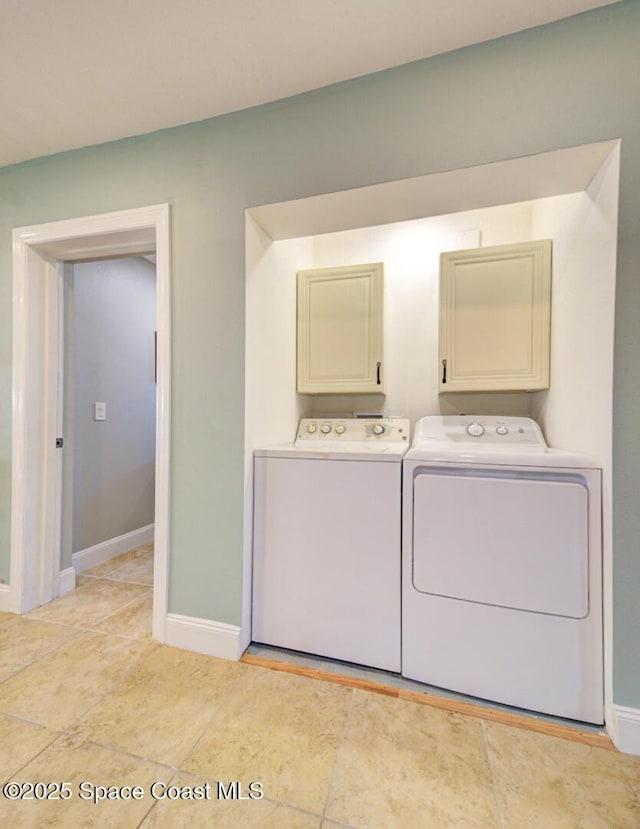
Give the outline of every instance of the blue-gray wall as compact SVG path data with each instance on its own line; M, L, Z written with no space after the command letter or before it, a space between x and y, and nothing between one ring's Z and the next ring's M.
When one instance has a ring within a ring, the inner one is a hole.
M640 231L640 2L632 0L542 27L272 104L181 128L29 162L0 171L0 506L3 524L0 539L0 576L8 577L8 507L10 432L11 227L163 202L172 204L173 309L172 472L170 611L236 624L240 622L243 475L244 213L245 207L453 169L615 137L622 138L614 409L614 697L619 705L640 706L640 511L637 498L640 439L636 426L640 402Z
M154 332L156 328L156 289L155 266L141 257L76 264L73 269L73 323L70 346L74 350L71 376L65 386L73 395L73 532L70 552L76 552L154 523L156 395L154 376ZM106 404L106 421L95 421L93 408L96 400ZM63 560L62 567L71 565Z

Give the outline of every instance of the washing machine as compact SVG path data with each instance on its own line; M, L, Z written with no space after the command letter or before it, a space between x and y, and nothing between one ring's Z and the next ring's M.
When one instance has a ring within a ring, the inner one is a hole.
M587 456L548 448L538 425L530 418L510 417L435 416L422 418L416 426L412 447L403 460L403 561L402 674L408 678L499 703L591 723L603 723L603 674L601 556L601 469Z
M402 418L302 418L293 444L259 449L254 452L254 514L252 638L257 642L398 672L400 668L401 580L401 484L402 458L409 446L410 422Z

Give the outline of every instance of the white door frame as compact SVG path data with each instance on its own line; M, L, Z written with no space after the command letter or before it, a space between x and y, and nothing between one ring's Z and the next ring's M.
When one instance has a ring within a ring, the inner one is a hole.
M58 489L60 453L55 451L55 431L59 427L57 399L60 352L56 321L60 312L59 282L61 261L155 252L157 288L157 378L153 620L153 637L164 643L167 611L169 544L170 378L171 335L170 320L170 239L169 206L164 204L14 229L13 233L13 366L10 609L20 614L50 600L58 591L59 571L60 498Z

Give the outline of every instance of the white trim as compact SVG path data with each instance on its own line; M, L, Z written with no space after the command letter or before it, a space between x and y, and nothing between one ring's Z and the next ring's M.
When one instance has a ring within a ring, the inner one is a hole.
M613 717L611 733L611 737L616 747L622 752L640 756L640 708L635 708L613 705Z
M19 612L32 606L32 601L37 604L37 599L25 583L25 571L35 562L27 561L30 545L28 515L33 509L33 504L28 504L27 479L27 444L26 437L30 432L29 407L25 407L24 401L27 396L28 366L27 308L28 260L29 247L25 244L21 244L14 230L13 239L13 367L12 438L12 487L10 548L11 552L10 568L11 608L12 612Z
M243 612L243 623L240 629L240 635L239 646L241 655L248 647L252 641L251 618L247 619L245 614ZM251 608L251 601L249 601L249 608Z
M44 602L52 581L56 582L59 574L59 563L53 573L46 573L44 551L51 548L53 528L41 496L47 468L45 451L50 449L46 439L45 418L42 402L45 380L37 314L45 307L44 273L51 260L77 259L97 251L104 256L150 252L150 245L155 245L156 259L158 350L157 359L157 384L153 636L163 642L168 590L170 479L170 386L171 364L170 247L169 204L152 206L13 229L13 349L12 470L10 609L21 614Z
M70 567L60 571L58 578L58 584L57 595L61 596L74 590L76 586L76 570L74 567Z
M82 572L116 556L152 541L154 537L154 523L76 552L72 556L72 564L77 572Z
M64 343L62 278L63 263L59 261L46 262L43 288L44 294L45 352L43 364L44 389L43 410L45 428L44 437L42 512L42 529L44 537L41 553L41 570L40 603L45 604L59 596L60 578L62 488L62 452L53 448L57 437L62 436Z
M165 204L155 208L157 319L157 386L155 491L154 580L152 629L153 638L161 642L165 642L165 619L168 608L168 598L170 526L170 459L171 441L170 426L171 404L171 306L170 221L169 206Z
M13 608L12 597L10 586L5 584L0 584L0 612L12 612Z
M176 647L208 655L235 661L239 660L244 650L241 644L241 627L220 622L174 614L167 614L165 628L165 644Z

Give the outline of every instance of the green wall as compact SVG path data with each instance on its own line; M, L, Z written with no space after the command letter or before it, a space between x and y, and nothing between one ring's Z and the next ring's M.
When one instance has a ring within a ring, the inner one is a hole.
M637 319L640 296L640 2L631 0L543 27L250 110L167 131L41 159L0 170L0 578L9 579L9 534L11 306L11 227L164 202L172 205L173 306L172 475L170 611L240 624L243 478L244 211L246 207L478 164L616 137L622 138L614 409L614 486L615 702L640 707L640 553L640 511L637 500L640 437L636 428L640 399L640 326Z

